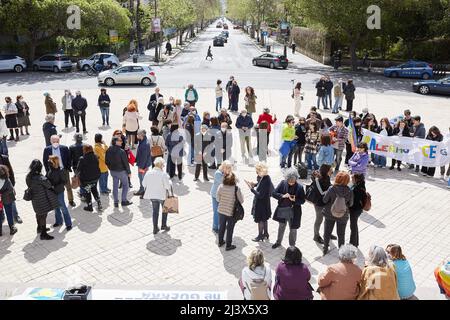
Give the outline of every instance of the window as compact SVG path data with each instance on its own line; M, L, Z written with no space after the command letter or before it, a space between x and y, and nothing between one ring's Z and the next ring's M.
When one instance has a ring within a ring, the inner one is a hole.
M416 66L418 68L426 68L427 66L427 64L423 63L417 63Z
M126 73L130 72L132 67L126 66L127 67L123 67L118 70L119 73Z
M144 71L142 67L138 66L133 66L132 68L132 72L142 72Z
M40 58L40 61L54 61L55 59L55 57L54 56L46 55L48 56L44 56Z

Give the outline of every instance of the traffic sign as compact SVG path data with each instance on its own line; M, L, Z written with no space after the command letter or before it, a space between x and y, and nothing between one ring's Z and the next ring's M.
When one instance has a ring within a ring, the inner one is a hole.
M109 35L111 44L112 43L117 43L119 39L118 36L118 31L116 30L109 30Z

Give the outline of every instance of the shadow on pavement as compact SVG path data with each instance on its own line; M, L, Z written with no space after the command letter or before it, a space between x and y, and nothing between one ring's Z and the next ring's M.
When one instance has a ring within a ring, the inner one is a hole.
M236 249L229 251L225 251L225 246L218 248L223 256L223 262L225 270L229 273L235 276L236 279L239 279L242 273L243 268L246 266L246 261L247 257L242 253L242 249L247 246L246 242L242 238L238 237L233 237L232 244L236 246ZM226 237L226 232L225 235Z
M57 73L41 71L37 72L31 71L20 73L0 73L0 82L9 86L29 84L30 85L38 83L57 81L70 81L76 79L91 79L85 72L71 72Z
M120 211L116 210L111 214L107 216L107 220L113 225L118 227L122 227L127 225L132 222L133 217L133 213L131 211L129 207L121 208L120 207L115 209L121 209Z
M0 260L1 260L7 255L12 252L11 251L6 249L12 245L12 238L9 234L9 228L3 228L3 234L1 238L0 236ZM7 231L5 230L8 229Z
M361 220L377 228L386 228L386 224L385 226L382 222L366 212L363 212L360 217Z
M155 239L151 241L147 244L147 250L158 255L165 256L170 256L176 253L178 247L182 246L182 240L172 238L169 233L165 232L155 234Z
M85 203L81 203L79 208L70 210L70 214L72 218L74 228L75 226L81 231L87 233L93 233L99 229L102 223L102 219L97 211L91 212L84 211L81 206L85 206Z
M52 240L44 241L40 239L38 234L33 242L26 245L22 250L24 253L24 257L28 262L32 263L36 263L44 259L53 252L55 252L64 247L67 246L68 242L63 241L65 236L66 232L59 233L55 232L50 232L49 235L56 237Z

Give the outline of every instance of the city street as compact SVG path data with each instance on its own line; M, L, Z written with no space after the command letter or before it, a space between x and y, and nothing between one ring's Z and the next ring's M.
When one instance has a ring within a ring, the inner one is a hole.
M154 67L158 83L149 88L138 86L119 86L106 89L111 98L111 129L101 128L101 115L96 103L100 88L95 77L89 77L80 72L57 74L44 72L0 73L0 92L2 97L22 95L30 107L31 135L18 142L8 142L9 154L16 176L17 207L24 223L18 226L18 233L11 237L5 221L0 242L0 299L20 293L27 287L46 286L66 287L70 283L80 281L98 288L121 289L189 290L219 292L229 299L241 299L238 281L247 256L255 246L262 249L267 262L275 269L287 248L287 234L281 248L271 249L279 226L274 220L269 221L270 241L256 243L251 241L257 234L257 227L250 213L254 197L243 181L256 179L255 168L242 163L238 141L233 148L239 185L244 192L246 217L237 224L234 234L237 249L229 252L217 247L215 235L211 232L212 212L210 192L211 182L193 182L193 168L184 166L185 175L182 182L174 179L174 190L180 201L180 214L169 214L170 231L153 236L151 202L131 195L139 185L136 168L132 168L134 189L128 194L133 205L127 208L114 208L112 197L101 196L105 209L102 213L82 211L83 203L76 197L77 208L69 208L74 222L74 229L66 233L64 226L49 232L56 240L42 242L36 234L36 222L31 203L22 200L25 188L25 176L32 158L42 159L44 144L42 129L45 115L44 92L49 92L57 104L56 123L62 144L69 145L73 143L74 128L64 131L64 118L60 103L65 89L78 90L88 99L86 143L94 144L94 133L102 133L107 144L114 130L122 127L122 110L131 99L138 99L142 127L149 131L147 103L157 84L166 99L170 96L184 100L184 90L191 82L199 91L198 111L214 113L216 80L222 79L224 88L230 75L234 75L241 89L239 109L244 108L244 87L253 86L257 97L257 115L267 106L282 120L293 111L291 79L302 82L306 96L300 114L305 117L310 107L316 104L315 84L322 74L329 74L332 80L353 78L356 88L355 111L360 112L365 106L379 118L399 116L406 108L421 116L426 128L436 125L445 135L449 130L450 98L442 96L422 96L411 91L412 79L393 79L374 74L336 72L332 69L297 53L294 57L289 53L291 64L286 71L252 66L252 58L263 53L242 30L229 29L230 37L224 47L212 47L213 61L204 60L213 37L221 31L213 25L208 28L180 54L166 65ZM446 184L438 178L425 178L407 169L400 172L370 167L368 171L367 189L372 196L372 209L360 218L360 242L358 264L362 267L371 245L376 244L384 247L390 243L399 243L411 264L417 287L416 296L420 299L445 299L440 294L433 275L434 268L448 256L449 215L450 199ZM317 277L329 264L337 262L336 240L327 256L322 257L322 248L313 241L314 207L305 203L297 243L312 274L311 284L317 289ZM276 143L268 161L273 182L277 184L282 180ZM319 110L323 117L336 118L333 114ZM46 222L54 224L53 212ZM272 198L272 211L277 204ZM229 103L224 97L224 107ZM347 241L350 232L347 226Z

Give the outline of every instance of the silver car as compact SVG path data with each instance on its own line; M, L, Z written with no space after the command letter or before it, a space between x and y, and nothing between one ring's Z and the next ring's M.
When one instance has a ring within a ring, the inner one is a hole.
M33 61L33 70L36 71L45 70L52 71L56 73L62 71L72 71L72 63L70 59L66 55L58 54L47 54Z
M103 57L104 65L108 65L109 61L112 67L112 68L116 68L120 63L119 59L118 58L115 54L111 53L97 53L92 55L88 58L86 59L79 60L77 64L77 67L81 70L88 71L89 67L93 65L95 61L99 60L100 56L102 59Z
M156 81L156 76L154 72L151 67L145 64L141 63L134 64L130 64L119 67L115 69L101 72L98 76L98 84L104 84L108 86L112 86L116 84L141 84L145 86L149 86Z

